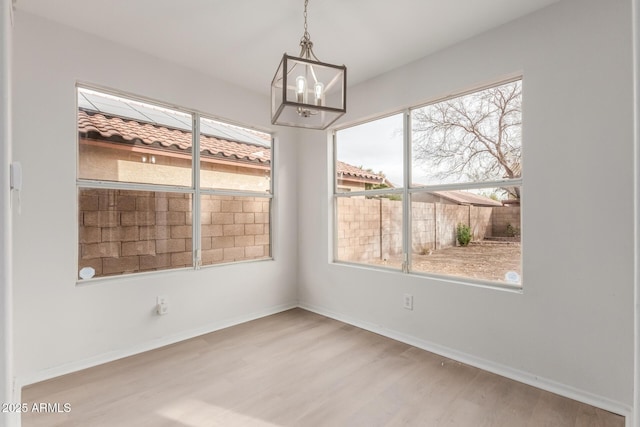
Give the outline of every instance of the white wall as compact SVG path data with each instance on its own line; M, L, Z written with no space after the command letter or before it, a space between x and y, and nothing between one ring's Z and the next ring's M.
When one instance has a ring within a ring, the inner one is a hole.
M297 132L280 128L281 140L276 148L275 261L118 279L88 286L76 287L75 80L98 84L203 111L248 124L268 126L268 100L211 78L19 12L14 35L14 159L22 161L25 173L21 215L14 217L15 347L15 375L25 383L290 306L298 297L305 306L522 379L613 409L630 409L633 398L633 173L630 0L564 0L558 4L350 89L348 122L471 88L519 72L524 72L524 105L523 294L513 293L329 263L331 201L329 190L330 149L323 132L301 131L302 142L296 141ZM151 315L156 294L168 295L172 312L163 318ZM402 310L401 296L406 292L414 294L414 311Z
M11 0L0 0L0 166L0 299L0 362L0 402L14 402L13 386L12 313L12 279L11 256L11 220L9 178L9 165L11 158L11 50L12 45ZM0 417L0 427L10 425L10 414L2 413Z
M634 271L635 275L634 280L635 285L634 308L635 317L634 322L635 330L634 336L635 340L634 375L634 419L636 427L640 427L640 307L640 259L637 258L640 254L640 0L633 0L632 4L633 12L632 18L633 22L633 35L634 73L633 77L634 83L634 124L635 174L634 181L635 185L634 192L635 196L634 203L635 225L635 265Z
M274 260L184 271L166 272L117 279L76 287L77 262L76 139L75 82L81 81L116 89L201 111L242 123L269 128L269 99L181 67L18 11L15 25L14 111L14 157L22 162L24 174L21 215L14 217L15 335L15 373L21 383L27 383L241 321L278 311L296 305L296 245L297 209L295 169L297 147L291 137L295 133L281 129L275 150L276 169L274 178L277 191L274 200ZM169 297L170 313L162 317L152 314L157 294ZM222 60L219 66L229 66L229 60ZM269 76L265 76L265 88L269 85Z
M330 234L331 203L329 177L331 150L325 136L306 131L299 153L300 176L299 191L300 302L303 306L546 388L619 412L630 413L633 400L633 247L633 146L631 0L565 0L536 13L442 51L350 89L347 122L417 104L523 72L523 267L524 293L514 293L444 281L332 264L328 261L331 243ZM414 311L402 309L402 293L414 294Z

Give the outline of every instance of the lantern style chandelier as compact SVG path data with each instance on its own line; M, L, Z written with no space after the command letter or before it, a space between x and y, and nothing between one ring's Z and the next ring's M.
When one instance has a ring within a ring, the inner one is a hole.
M320 62L313 51L313 45L308 31L307 20L307 12L308 0L304 2L304 33L300 41L301 50L298 58L285 53L274 77L271 86L271 118L272 124L313 129L325 129L346 113L346 67Z

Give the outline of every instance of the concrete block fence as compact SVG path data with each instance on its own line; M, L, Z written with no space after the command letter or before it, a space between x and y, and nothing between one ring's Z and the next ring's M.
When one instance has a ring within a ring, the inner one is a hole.
M96 277L192 266L192 202L190 194L100 189L81 189L79 195L79 268L94 267ZM201 244L203 265L270 257L269 221L269 198L262 198L202 195L201 204Z
M341 197L337 199L337 259L347 261L388 260L391 256L402 255L402 202L386 198ZM474 241L482 241L485 237L506 236L507 224L520 227L520 207L482 207L422 202L411 202L412 249L413 253L423 253L456 245L456 226L461 223L471 226Z

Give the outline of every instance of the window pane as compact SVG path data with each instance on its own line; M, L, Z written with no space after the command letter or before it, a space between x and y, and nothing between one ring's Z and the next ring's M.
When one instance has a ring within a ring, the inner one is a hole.
M378 265L401 269L402 263L402 202L399 193L376 197L336 197L337 213L337 247L336 260Z
M191 194L124 190L100 189L79 189L79 278L97 277L192 266L192 207Z
M192 115L154 105L78 88L78 120L79 166L78 175L79 179L185 186L191 186L192 179L191 164L192 133L191 129Z
M454 98L412 110L412 185L417 186L461 182L474 182L493 181L508 178L517 178L521 176L521 126L522 118L521 107L522 89L521 80Z
M270 258L270 198L209 195L202 195L201 204L202 237L201 241L202 249L202 264L206 265L256 259L263 259Z
M336 135L336 154L337 162L335 166L338 192L360 191L372 189L402 187L403 177L403 140L402 136L403 122L403 114L398 114L338 131Z
M200 122L200 141L201 161L200 184L202 188L270 192L271 168L271 136L268 134L208 119L202 118Z
M521 223L519 198L515 198L511 193L520 194L520 187L506 189L488 188L482 190L417 192L411 195L411 219L412 241L411 267L412 271L519 284L521 283L521 248L520 241Z

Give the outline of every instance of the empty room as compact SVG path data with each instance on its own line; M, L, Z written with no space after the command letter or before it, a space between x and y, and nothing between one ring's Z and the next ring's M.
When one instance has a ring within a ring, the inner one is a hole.
M639 0L394 0L167 1L163 0L0 0L1 245L0 256L2 427L71 426L640 426L638 326L639 191Z

